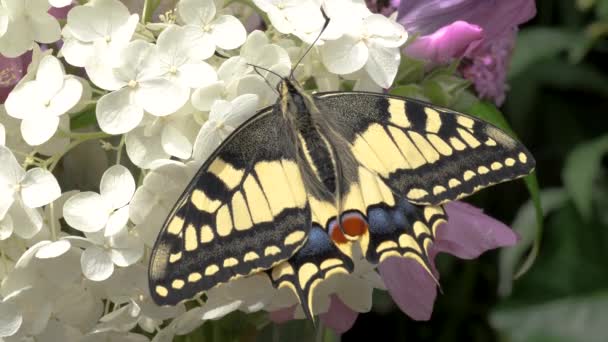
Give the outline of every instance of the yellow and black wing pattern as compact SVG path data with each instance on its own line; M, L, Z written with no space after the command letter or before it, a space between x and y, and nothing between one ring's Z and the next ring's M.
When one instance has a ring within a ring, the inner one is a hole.
M291 257L305 242L311 226L311 216L306 194L296 159L296 149L284 121L271 107L262 111L242 125L224 142L204 164L184 191L166 220L153 249L149 270L149 283L151 294L156 303L173 305L191 298L217 285L232 279L268 269Z
M362 165L381 176L391 190L405 197L410 202L423 205L436 205L464 197L488 186L527 175L534 169L534 159L523 145L493 125L467 115L419 101L381 94L360 92L337 92L316 95L315 99L319 110L332 118L340 135L347 140L357 161Z

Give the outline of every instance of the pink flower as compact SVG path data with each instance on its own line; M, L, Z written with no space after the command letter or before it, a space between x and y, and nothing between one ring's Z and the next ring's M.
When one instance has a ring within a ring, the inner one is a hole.
M464 67L463 74L472 81L481 97L492 99L498 106L504 101L506 69L514 43L514 32L517 26L531 19L536 13L534 0L486 0L482 1L468 0L404 0L399 3L398 21L410 32L421 36L416 41L406 48L405 52L415 57L438 63L445 63L451 59L464 57L471 60L472 67Z
M431 316L434 302L437 292L437 283L439 275L432 262L437 254L442 252L451 254L463 259L472 259L476 258L486 251L500 247L511 246L518 242L518 236L511 229L502 223L484 214L481 210L463 202L450 202L444 206L449 220L437 228L437 235L430 252L432 275L421 265L413 259L396 257L389 257L377 266L380 275L387 289L395 302L402 311L415 320L428 320ZM346 306L335 294L330 297L330 305L328 311L319 316L323 323L340 334L351 328L359 313ZM281 323L293 319L296 306L292 306L277 311L271 312L269 317L276 323Z
M479 209L463 202L450 202L444 206L449 220L438 228L434 244L430 252L431 260L437 254L442 252L451 254L463 259L472 259L476 258L486 251L500 247L513 246L519 239L516 233L502 223L486 215ZM428 320L431 315L436 294L438 274L433 264L434 277L427 272L420 264L410 259L396 258L387 259L378 265L379 272L391 296L401 310L415 320Z

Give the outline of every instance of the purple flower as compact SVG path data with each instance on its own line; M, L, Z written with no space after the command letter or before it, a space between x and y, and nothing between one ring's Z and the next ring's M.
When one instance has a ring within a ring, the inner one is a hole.
M436 295L439 275L433 263L434 257L439 253L448 253L463 259L472 259L476 258L486 251L500 247L511 246L517 243L519 239L517 234L504 224L486 215L479 209L463 202L451 202L443 206L448 216L448 221L437 228L437 235L429 253L431 261L431 273L423 266L413 259L397 257L389 257L377 266L380 276L393 299L400 309L414 320L428 320L431 316ZM334 293L330 299L329 311L319 316L324 324L341 334L351 328L359 313L346 306ZM292 306L277 311L271 312L269 317L276 323L281 323L293 319L296 306Z
M0 103L4 103L8 95L16 85L27 72L27 68L31 61L32 57L32 52L31 50L15 58L10 58L0 55Z
M486 0L482 1L470 0L402 0L399 5L397 20L411 33L419 34L418 42L412 44L404 50L412 56L443 64L450 59L465 57L471 60L471 65L462 70L464 75L475 83L476 89L481 97L493 99L498 106L504 101L506 69L514 43L514 33L517 26L531 19L536 13L534 0ZM477 28L481 28L481 32L474 34ZM455 22L464 22L456 26Z

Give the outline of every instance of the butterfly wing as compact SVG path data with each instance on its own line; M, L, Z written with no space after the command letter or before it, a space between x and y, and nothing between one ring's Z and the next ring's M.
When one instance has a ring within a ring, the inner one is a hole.
M305 242L311 225L309 208L305 189L296 160L296 149L284 120L271 106L260 112L237 129L213 154L199 170L177 202L163 226L153 249L149 269L149 287L155 303L172 305L190 298L221 283L267 269L291 257Z
M331 117L339 134L347 141L358 163L378 174L395 193L406 197L410 202L423 205L436 205L467 196L485 187L529 174L534 169L534 159L523 145L499 129L488 123L472 117L416 100L362 92L335 92L315 95L316 103L320 111Z

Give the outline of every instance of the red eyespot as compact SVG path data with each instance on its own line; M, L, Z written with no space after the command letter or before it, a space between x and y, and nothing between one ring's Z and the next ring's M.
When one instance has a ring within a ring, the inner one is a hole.
M358 213L349 213L342 216L342 229L339 227L336 220L332 221L329 226L329 232L332 239L335 243L345 243L350 240L354 240L365 233L367 231L368 227L366 220Z

